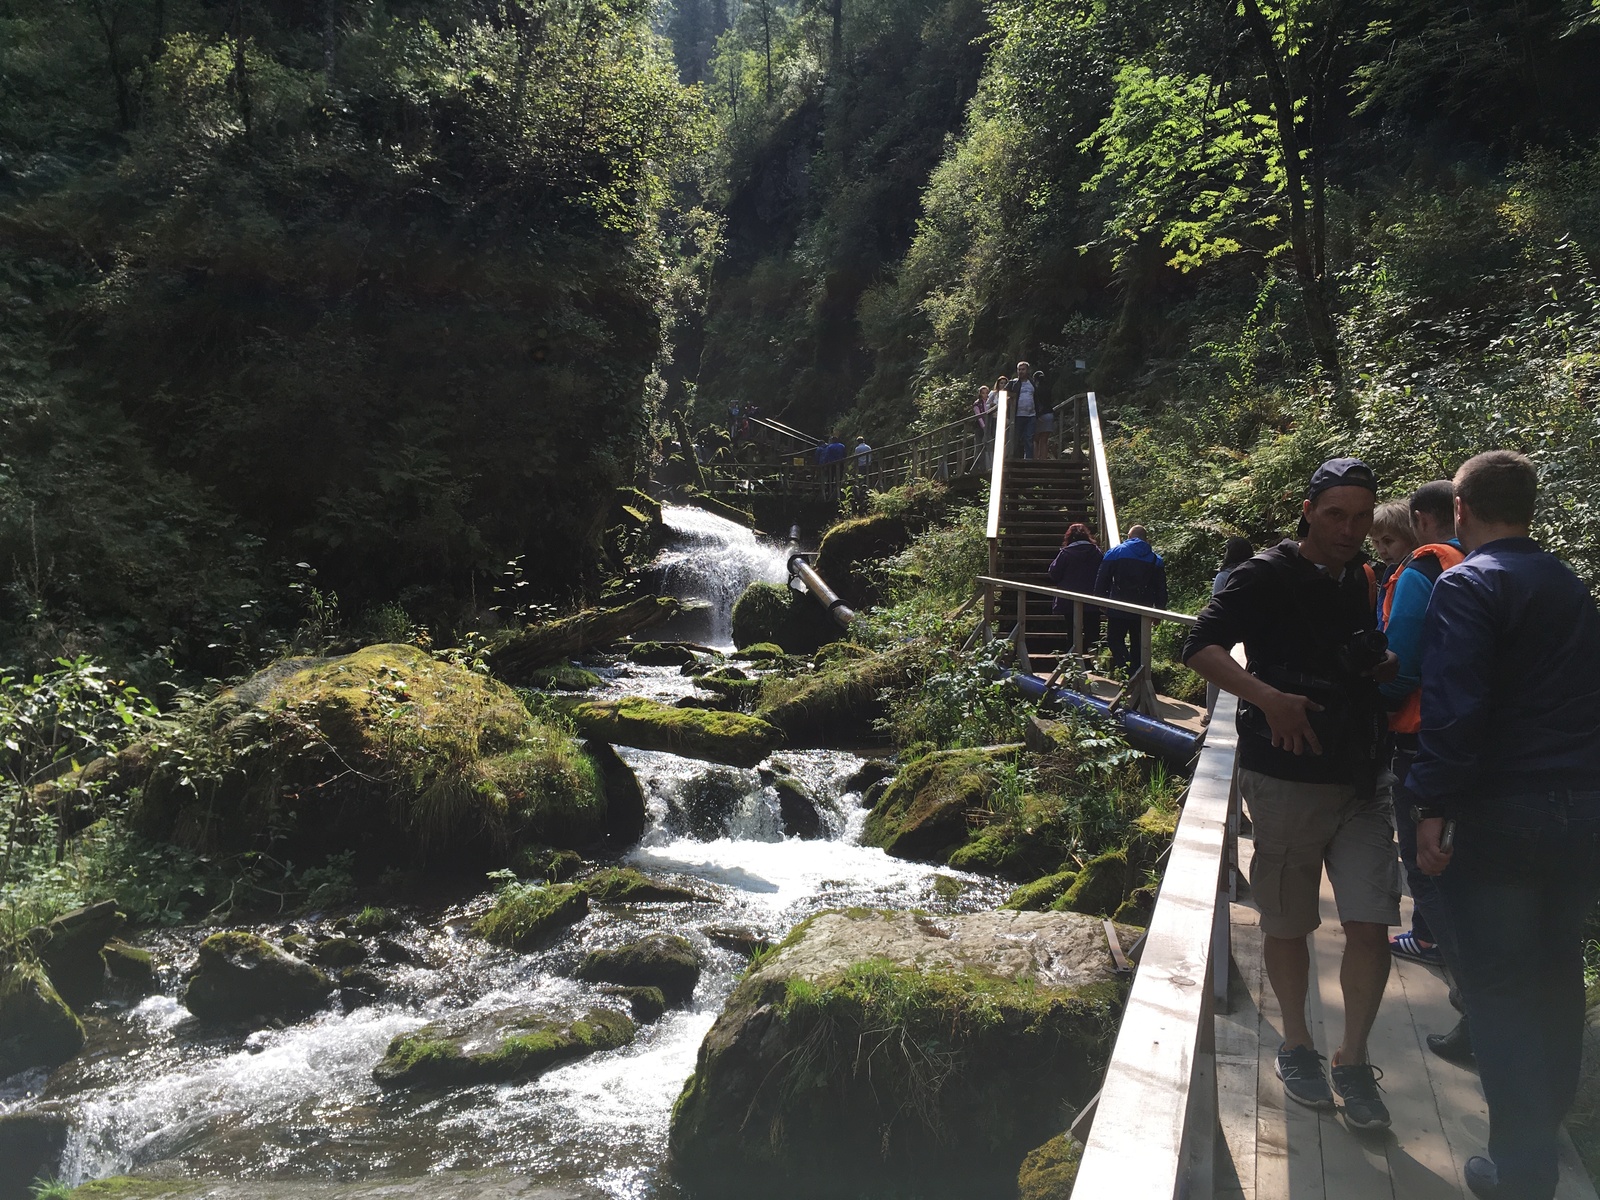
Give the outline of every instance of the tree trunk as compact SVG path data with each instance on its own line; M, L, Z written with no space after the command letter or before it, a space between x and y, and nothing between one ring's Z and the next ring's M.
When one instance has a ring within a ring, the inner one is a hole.
M830 0L831 28L830 59L832 66L837 67L842 60L843 51L842 40L842 21L843 17L842 0Z
M772 0L761 0L761 13L763 26L765 61L765 102L770 105L773 97L772 59L771 34Z
M119 129L125 132L133 127L131 99L126 67L121 58L117 28L117 12L115 8L108 16L105 4L98 0L94 0L90 7L101 29L107 50L108 66L113 77L115 96L118 114Z
M323 45L323 66L325 77L331 84L336 64L336 23L338 0L324 0Z
M237 104L242 121L246 140L250 138L252 131L252 112L247 69L247 63L244 36L244 0L234 0L234 84Z
M1318 272L1315 230L1321 228L1321 216L1307 196L1299 133L1295 123L1295 96L1279 58L1270 27L1256 0L1242 0L1241 9L1255 39L1267 82L1285 170L1285 193L1289 208L1291 252L1300 288L1309 337L1323 370L1338 390L1343 388L1336 332L1327 305L1322 275Z
M648 596L618 607L587 610L571 616L533 626L508 635L490 650L487 659L491 672L504 682L515 684L528 681L533 670L577 655L588 649L602 647L664 622L680 610L678 601L663 597Z

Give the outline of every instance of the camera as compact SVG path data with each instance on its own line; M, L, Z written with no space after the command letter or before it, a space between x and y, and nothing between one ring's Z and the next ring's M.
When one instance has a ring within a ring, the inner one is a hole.
M1340 648L1340 663L1342 668L1351 675L1364 675L1378 667L1384 660L1390 647L1385 634L1378 630L1358 630L1350 636Z

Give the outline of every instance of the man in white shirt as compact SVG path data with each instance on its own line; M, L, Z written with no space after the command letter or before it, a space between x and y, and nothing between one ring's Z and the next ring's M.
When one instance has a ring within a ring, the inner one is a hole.
M1028 362L1022 361L1017 364L1017 376L1009 382L1007 390L1014 400L1015 414L1013 425L1014 441L1011 456L1029 459L1034 457L1034 437L1038 414L1037 387Z

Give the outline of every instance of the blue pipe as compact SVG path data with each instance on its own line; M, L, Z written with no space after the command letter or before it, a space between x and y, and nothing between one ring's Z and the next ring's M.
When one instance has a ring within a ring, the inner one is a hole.
M1122 709L1113 713L1106 701L1064 688L1049 688L1037 677L1014 672L1009 676L1010 682L1026 695L1037 700L1049 699L1083 711L1111 717L1120 725L1130 745L1163 759L1171 765L1186 768L1192 764L1204 740L1203 734L1198 735L1138 712Z

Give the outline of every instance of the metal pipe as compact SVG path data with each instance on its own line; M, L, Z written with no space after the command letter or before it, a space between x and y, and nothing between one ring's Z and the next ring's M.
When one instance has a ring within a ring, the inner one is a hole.
M1013 673L1009 680L1026 695L1034 699L1051 699L1081 710L1112 717L1121 727L1131 745L1161 758L1176 767L1188 767L1198 753L1204 739L1203 733L1198 735L1135 711L1121 709L1113 713L1106 701L1068 689L1048 687L1045 682L1033 676Z
M825 609L841 627L847 627L856 614L826 583L800 553L792 553L788 560L788 568L792 578L799 578L810 593Z

